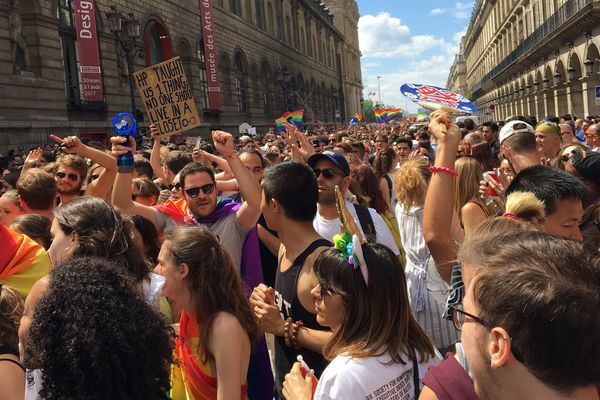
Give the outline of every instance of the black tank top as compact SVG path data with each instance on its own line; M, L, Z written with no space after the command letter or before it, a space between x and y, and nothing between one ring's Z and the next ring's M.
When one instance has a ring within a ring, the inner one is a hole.
M285 272L281 272L279 264L276 272L275 285L276 296L275 300L283 319L290 317L295 321L301 320L306 328L317 330L328 330L316 322L316 315L307 311L302 305L297 296L297 280L302 267L307 257L320 247L331 247L332 243L324 239L318 239L313 242L295 259L290 267ZM283 398L282 393L282 385L286 374L290 371L293 364L297 359L297 355L301 355L308 366L315 371L315 375L318 379L328 363L321 354L305 348L295 349L286 345L284 337L275 336L275 358L276 382L279 398Z

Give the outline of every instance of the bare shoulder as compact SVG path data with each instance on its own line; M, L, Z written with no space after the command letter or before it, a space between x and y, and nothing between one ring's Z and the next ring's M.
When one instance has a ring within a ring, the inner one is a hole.
M8 360L18 361L17 357L7 356L3 356L0 360L0 387L2 390L0 393L0 400L7 399L24 399L25 377L25 373L19 366Z
M246 334L238 319L234 315L227 312L222 311L217 314L212 324L211 332L210 334L212 339L232 338L232 337Z

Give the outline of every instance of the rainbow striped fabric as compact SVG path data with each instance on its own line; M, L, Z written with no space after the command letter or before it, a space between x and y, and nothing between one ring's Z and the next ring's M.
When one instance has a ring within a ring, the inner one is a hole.
M393 120L398 119L402 119L403 115L403 110L399 108L389 108L387 109L377 109L373 110L378 123L387 123Z
M16 232L8 228L3 224L0 223L0 243L2 243L0 251L0 282L15 289L24 297L26 297L34 283L41 278L49 273L51 269L51 261L44 248L27 236Z
M352 126L356 125L357 123L362 121L363 119L363 115L360 113L358 113L350 120L349 125Z

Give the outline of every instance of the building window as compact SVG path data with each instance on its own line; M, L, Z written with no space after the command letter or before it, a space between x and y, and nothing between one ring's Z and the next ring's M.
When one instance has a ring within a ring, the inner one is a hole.
M229 0L229 4L230 12L241 17L242 15L241 5L241 1L239 0Z
M264 13L263 4L262 0L255 0L256 16L256 24L259 29L265 29Z
M203 39L202 41L201 39L198 45L198 50L197 54L199 62L200 84L200 100L203 108L209 108L208 97L208 85L205 58Z
M267 62L263 62L261 69L261 84L262 100L264 111L266 115L270 115L270 99L269 70L269 66Z
M146 65L149 66L157 64L172 58L172 47L170 39L166 30L163 25L156 21L151 21L146 27L144 37L146 48Z
M246 102L246 88L245 86L246 74L243 57L242 59L242 53L238 53L235 58L235 87L238 106L238 111L242 113L247 113Z
M65 80L65 91L67 100L70 105L80 105L82 100L81 95L79 68L76 46L76 36L73 18L73 13L72 0L59 0L57 11L59 19L59 34L64 66Z

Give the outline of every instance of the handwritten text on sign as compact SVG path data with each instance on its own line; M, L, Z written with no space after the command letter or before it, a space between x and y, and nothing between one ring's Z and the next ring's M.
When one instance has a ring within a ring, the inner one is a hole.
M139 71L134 74L137 87L150 119L159 129L161 138L199 126L200 120L193 97L192 91L187 80L180 58L176 57L169 60Z

